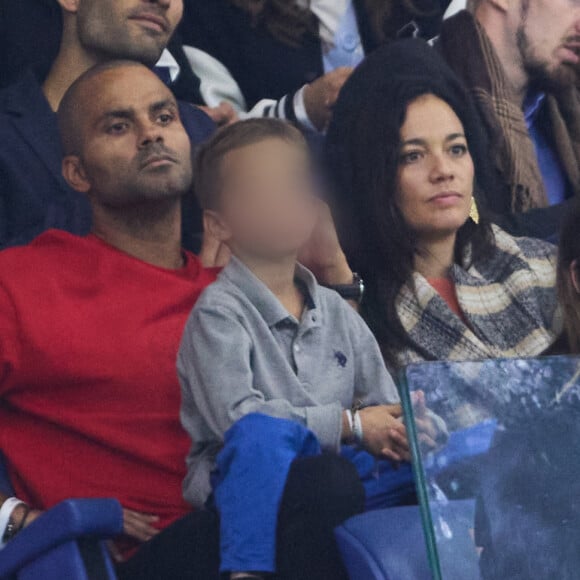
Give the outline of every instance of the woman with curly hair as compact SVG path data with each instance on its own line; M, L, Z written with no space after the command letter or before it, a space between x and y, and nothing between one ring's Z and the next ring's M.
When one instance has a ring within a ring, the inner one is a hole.
M320 131L325 129L330 119L333 106L342 86L352 71L367 54L389 39L395 38L401 30L415 33L418 28L426 38L436 34L444 10L450 0L211 0L185 0L181 34L185 44L190 46L187 51L192 66L202 81L201 90L210 107L226 100L243 114L249 111L251 116L276 117L296 122L303 128ZM413 28L406 26L412 21L416 24Z

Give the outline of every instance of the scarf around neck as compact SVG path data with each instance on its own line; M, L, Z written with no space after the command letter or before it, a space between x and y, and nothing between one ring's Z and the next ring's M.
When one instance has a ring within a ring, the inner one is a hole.
M524 212L534 208L546 207L548 202L543 180L538 163L534 144L529 134L521 104L513 94L506 76L505 70L489 38L483 28L469 12L463 11L444 23L439 42L444 57L470 90L494 144L494 161L504 179L508 182L511 194L511 204L513 212Z

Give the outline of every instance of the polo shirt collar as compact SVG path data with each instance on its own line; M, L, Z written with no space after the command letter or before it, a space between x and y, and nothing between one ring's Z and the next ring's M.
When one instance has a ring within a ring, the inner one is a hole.
M239 259L234 256L222 272L222 275L243 292L260 314L270 328L292 317L268 287L251 272ZM295 277L302 282L307 290L306 304L309 311L319 310L319 290L317 282L313 274L304 266L297 264ZM319 326L321 315L308 317L311 326Z

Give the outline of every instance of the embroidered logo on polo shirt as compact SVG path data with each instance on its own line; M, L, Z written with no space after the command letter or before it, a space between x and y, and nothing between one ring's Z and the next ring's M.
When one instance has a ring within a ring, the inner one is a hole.
M341 368L345 368L347 364L348 360L346 356L343 352L339 351L334 351L334 358L336 359L337 363Z

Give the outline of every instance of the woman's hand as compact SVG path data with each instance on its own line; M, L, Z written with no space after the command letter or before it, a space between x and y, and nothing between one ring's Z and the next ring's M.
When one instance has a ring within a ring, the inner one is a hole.
M383 405L364 408L358 412L362 423L364 446L369 452L377 457L385 458L395 463L411 460L408 441L405 427L402 421L402 405Z
M321 200L318 203L318 221L314 232L307 245L300 253L299 260L314 273L319 283L326 285L352 284L353 280L353 273L349 266L339 241L334 221L329 206Z
M440 417L429 411L426 405L425 395L422 390L411 393L415 423L419 442L424 451L431 451L435 449L440 445L442 440L447 440L448 434L444 421Z

